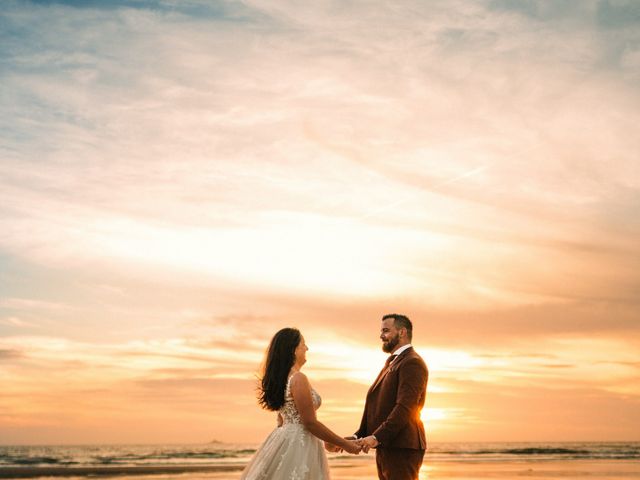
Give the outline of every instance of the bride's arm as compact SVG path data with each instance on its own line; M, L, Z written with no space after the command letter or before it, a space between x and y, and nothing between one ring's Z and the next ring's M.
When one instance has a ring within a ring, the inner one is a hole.
M333 432L323 424L317 420L312 398L311 393L311 387L307 378L304 374L298 372L291 378L291 392L296 407L300 415L303 424L307 430L320 439L324 441L340 447L350 453L358 453L361 449L353 441L347 440L339 436Z

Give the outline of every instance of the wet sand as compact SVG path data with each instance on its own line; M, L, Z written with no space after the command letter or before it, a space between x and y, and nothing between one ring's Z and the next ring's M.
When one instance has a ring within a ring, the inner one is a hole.
M529 461L513 462L442 462L424 463L420 472L420 480L446 479L451 480L498 479L518 479L527 478L572 480L576 479L605 480L623 480L640 479L640 461L628 461L572 460L570 461L543 461L533 462ZM375 464L372 460L371 464L354 466L345 465L341 467L337 465L331 467L332 480L377 480ZM238 477L227 477L231 480Z
M640 479L640 460L574 460L566 461L550 460L548 461L504 461L425 462L420 473L420 480L446 479L451 480L498 479L518 479L527 478L572 480L576 479L603 480L625 480ZM242 463L231 463L223 465L189 465L83 468L66 467L38 468L26 467L0 468L0 478L35 478L42 479L63 477L67 480L79 480L97 477L102 478L116 478L120 480L238 480L243 467ZM336 459L331 462L331 480L377 480L374 457L368 456L355 459Z
M0 479L64 477L68 480L74 478L80 478L99 477L103 478L116 477L121 479L130 478L148 479L153 478L173 478L177 475L196 475L184 478L201 478L197 475L213 474L222 476L211 476L206 478L238 478L239 473L234 476L231 472L241 472L244 467L243 463L232 465L170 465L148 466L118 466L86 467L0 467Z

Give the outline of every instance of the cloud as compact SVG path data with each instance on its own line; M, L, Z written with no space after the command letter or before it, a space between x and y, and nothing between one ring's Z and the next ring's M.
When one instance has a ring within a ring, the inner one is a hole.
M17 359L23 356L23 354L20 350L14 349L0 349L0 360L12 360Z
M1 300L0 301L0 308L11 310L24 310L55 311L68 310L74 307L60 303L45 301L36 299L22 298L6 298Z
M122 387L123 396L102 403L113 422L141 412L123 407L128 399L168 393L139 426L141 431L170 411L170 405L233 405L219 390L227 380L237 400L249 386L271 335L282 326L300 326L312 348L309 370L327 391L340 372L340 352L354 352L369 360L344 383L345 404L329 403L331 417L346 424L379 357L377 322L382 314L400 309L416 321L416 344L431 356L436 392L472 392L464 386L482 364L481 388L500 383L524 390L515 396L522 407L528 390L570 380L573 400L596 389L603 401L590 406L619 406L618 394L635 395L632 349L637 347L638 225L638 44L636 4L618 1L556 2L404 2L391 4L266 2L61 2L9 2L1 15L0 52L3 56L0 132L0 253L2 257L2 366L16 383L15 399L29 391L55 407L74 397L81 406ZM448 407L437 393L435 408L450 408L450 417L483 423L483 415L461 401ZM52 424L46 413L22 410L13 402L23 425ZM70 421L77 436L83 421L71 421L71 414L54 420L55 427ZM58 383L70 389L49 395L43 390ZM597 333L605 343L586 340ZM199 389L212 398L197 399Z
M31 328L35 326L35 324L25 321L17 317L8 317L6 318L0 319L0 325L4 325L12 327L25 328Z
M62 427L70 436L83 425L91 424L96 435L120 440L127 427L142 432L176 431L179 424L202 437L217 436L228 427L234 431L233 439L257 438L273 422L268 415L260 412L255 402L256 372L265 345L247 344L240 338L234 343L227 342L223 325L217 329L221 342L208 338L181 338L109 345L80 343L58 338L18 337L1 339L0 357L5 357L4 374L10 380L1 404L9 417L1 421L14 438L23 438L15 429L28 427L44 433L47 425ZM536 352L530 353L530 337L518 347L511 343L508 349L484 348L477 341L475 350L434 348L418 338L414 342L430 367L429 397L430 429L443 440L459 434L459 424L468 424L470 438L479 438L488 425L496 425L490 439L506 439L508 422L500 406L512 401L511 412L524 409L542 395L555 417L561 417L569 404L591 389L590 400L581 415L593 404L617 404L622 419L637 396L637 369L634 363L636 347L616 340L596 340L588 336L580 338L561 337L536 341ZM367 387L383 363L383 355L375 343L335 335L316 324L315 330L308 328L307 341L310 346L307 374L324 399L321 417L335 428L351 430L360 415ZM575 426L567 425L562 434L566 437L577 431ZM544 423L531 434L541 436L549 424ZM102 412L100 420L90 414L96 409ZM151 436L138 435L139 441L150 441ZM345 366L345 357L358 360ZM190 438L183 431L176 438ZM125 427L114 430L112 422ZM35 402L25 402L23 398L34 398ZM595 427L585 433L592 436ZM473 407L467 400L474 397ZM162 421L168 415L171 421Z
M622 420L629 418L629 414L638 406L638 396L614 395L596 388L576 388L569 386L565 388L547 388L543 386L520 386L496 389L494 385L480 385L467 381L459 393L430 394L428 400L433 408L458 410L460 415L443 422L448 431L444 435L435 429L432 435L456 438L466 432L465 436L476 441L499 441L509 438L509 433L513 428L526 430L530 439L546 442L551 431L558 440L572 441L576 438L598 440L608 425L616 425L612 430L613 438L633 438L632 430L638 426L634 421ZM472 395L474 399L473 406L464 400L467 395ZM603 415L593 418L593 412L603 410Z

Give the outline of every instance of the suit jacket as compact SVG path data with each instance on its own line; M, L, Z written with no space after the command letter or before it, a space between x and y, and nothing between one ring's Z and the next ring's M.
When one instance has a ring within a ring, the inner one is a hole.
M423 424L420 418L420 413L425 402L428 377L428 370L423 360L413 348L408 348L399 355L387 368L383 369L376 380L367 393L365 407L360 427L356 434L359 438L374 434L381 447L390 448L405 448L426 450L426 438Z

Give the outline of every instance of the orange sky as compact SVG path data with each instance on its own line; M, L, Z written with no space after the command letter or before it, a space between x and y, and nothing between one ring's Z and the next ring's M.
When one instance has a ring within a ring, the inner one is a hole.
M378 337L380 316L390 312L406 313L415 322L414 344L431 368L425 419L431 441L514 440L640 440L640 250L639 93L640 59L636 3L630 2L432 2L380 4L268 2L252 0L241 3L104 2L83 8L66 1L9 3L4 12L0 48L3 58L0 145L0 444L260 441L274 425L274 415L258 410L254 380L270 336L285 325L300 327L310 348L306 372L324 400L318 417L338 433L351 434L358 425L366 391L385 360Z

